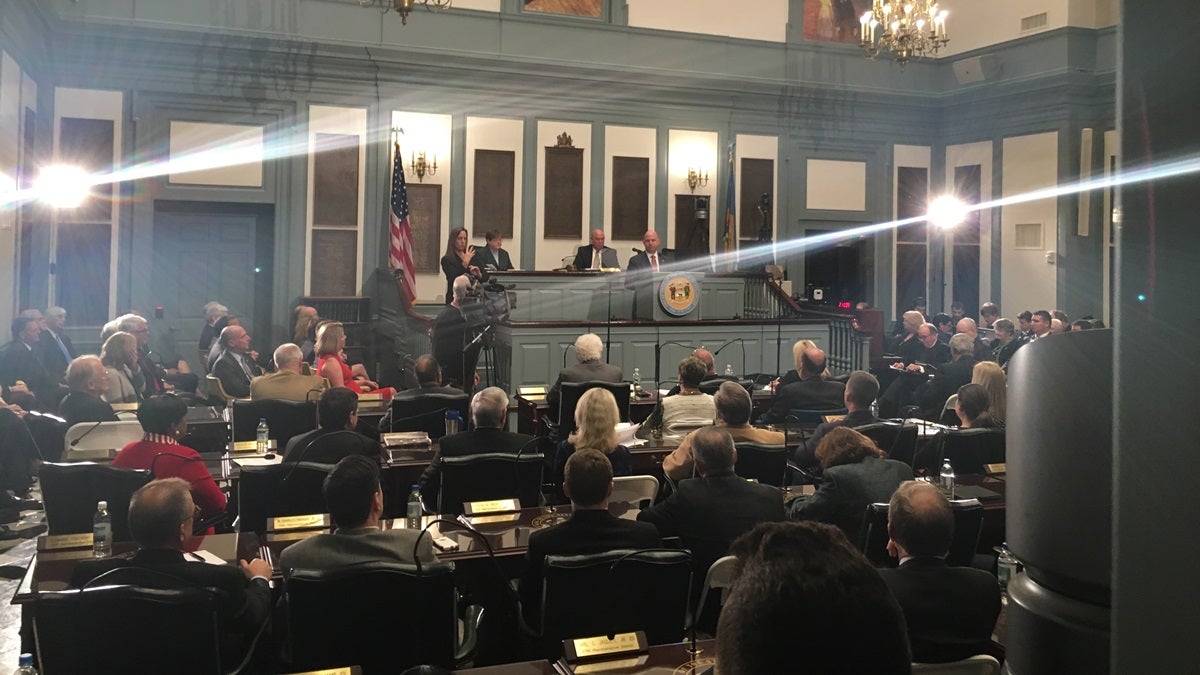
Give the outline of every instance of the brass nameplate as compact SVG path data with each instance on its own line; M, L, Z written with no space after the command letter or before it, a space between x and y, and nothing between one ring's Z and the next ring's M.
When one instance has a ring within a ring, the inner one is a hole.
M257 451L257 440L248 440L246 441L236 441L231 444L231 452L253 452ZM277 444L275 439L268 439L268 450L276 450Z
M338 668L313 671L307 671L299 673L295 673L292 675L360 675L361 671L359 667L356 666L352 667Z
M38 551L48 551L77 548L89 548L93 546L93 533L74 533L76 534L46 535L39 537L37 545Z
M305 529L322 528L329 527L330 521L328 514L310 514L303 515L268 518L268 530L275 531L284 530Z
M496 500L469 502L464 503L464 511L466 515L471 515L491 513L520 511L521 507L519 499L502 499Z
M570 661L622 654L630 654L647 651L645 632L639 632L617 633L611 640L606 636L601 636L564 640L563 645L567 660Z
M299 530L284 532L269 532L265 534L267 542L283 542L303 540L319 534L326 533L328 530L320 529L311 529L307 530Z
M470 524L474 525L513 522L519 521L521 517L519 513L513 513L509 514L489 515L472 517L467 519Z
M366 392L358 395L358 400L360 403L365 402L382 402L382 393L376 391L374 392Z
M984 464L985 473L988 475L1006 474L1006 463Z
M590 663L576 664L571 671L576 675L583 675L591 673L616 672L622 672L628 669L639 668L647 664L649 660L649 654L641 654L635 657L628 657L612 660L606 660Z
M137 403L115 403L110 405L114 412L137 411L139 404Z
M833 414L831 415L826 415L822 416L823 421L828 423L840 421L847 416L843 414Z

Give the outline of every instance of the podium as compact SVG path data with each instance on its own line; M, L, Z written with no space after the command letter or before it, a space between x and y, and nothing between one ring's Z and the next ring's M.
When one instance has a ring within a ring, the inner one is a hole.
M635 274L588 271L571 272L557 271L514 271L491 273L501 284L512 287L509 292L514 302L510 315L510 322L607 322L610 317L619 321L635 320L648 321L684 321L738 319L745 317L745 281L741 276L694 272L643 272ZM662 283L684 273L694 281L697 303L691 311L684 314L675 314L665 310L658 296Z

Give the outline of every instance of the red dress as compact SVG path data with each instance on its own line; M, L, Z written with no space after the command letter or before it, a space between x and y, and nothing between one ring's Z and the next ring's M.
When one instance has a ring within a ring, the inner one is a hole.
M151 470L156 478L180 477L189 483L194 503L200 508L200 519L204 520L223 512L226 507L226 497L217 486L199 454L194 449L178 444L172 437L147 433L143 439L126 445L111 462L112 466L121 468Z
M318 355L316 375L321 375L324 365L327 360L332 359L336 361L341 370L343 382L342 386L360 394L364 393L357 381L354 378L350 368L340 357L334 354ZM394 394L395 390L390 387L385 387L377 390L385 400L390 400Z

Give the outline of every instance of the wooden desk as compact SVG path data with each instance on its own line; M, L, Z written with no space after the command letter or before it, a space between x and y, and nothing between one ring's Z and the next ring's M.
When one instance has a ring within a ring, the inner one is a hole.
M541 397L528 399L519 395L516 397L517 413L517 432L533 436L546 435L547 431L545 421L549 409L549 405L546 399ZM630 421L639 424L645 421L654 409L658 402L658 395L653 392L649 392L649 397L630 396Z
M608 667L594 672L618 673L683 673L704 672L705 668L715 664L715 640L701 640L695 644L699 651L695 657L688 651L690 643L651 646L646 653L619 657L614 660L622 663L631 659L629 666L624 667L612 662L587 662L596 666L608 665ZM540 660L461 670L455 672L475 675L559 675L560 671L549 661Z

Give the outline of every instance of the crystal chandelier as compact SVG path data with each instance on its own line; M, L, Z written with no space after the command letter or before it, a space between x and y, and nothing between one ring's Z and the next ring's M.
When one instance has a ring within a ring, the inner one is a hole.
M860 17L861 46L871 60L883 51L891 51L898 63L904 66L911 58L936 55L939 49L947 45L946 21L947 11L940 9L938 3L931 0L873 0L872 8Z
M362 7L377 7L383 14L393 10L401 17L402 25L407 25L407 19L415 5L421 5L431 11L438 11L452 6L452 0L357 0Z

